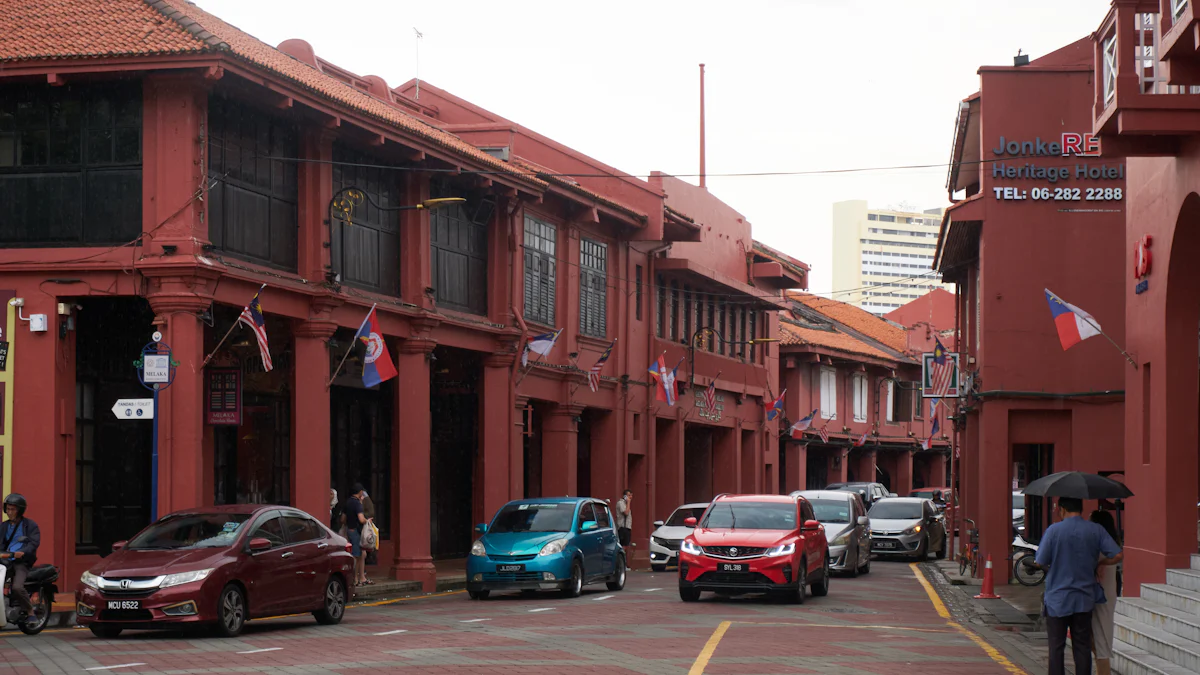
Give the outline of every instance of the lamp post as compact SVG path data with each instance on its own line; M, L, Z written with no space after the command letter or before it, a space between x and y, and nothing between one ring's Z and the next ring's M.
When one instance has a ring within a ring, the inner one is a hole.
M778 340L774 338L758 338L747 340L734 341L726 340L720 332L714 328L710 327L700 327L691 336L688 341L689 357L689 388L694 388L694 375L695 353L697 343L702 336L713 336L723 344L732 345L751 345L777 342Z
M334 219L351 225L354 209L364 203L368 203L381 211L390 212L410 210L431 210L438 207L467 202L466 198L456 197L427 199L417 204L392 207L385 207L378 204L365 192L356 186L351 185L343 188L334 194L329 203L328 208L331 224Z

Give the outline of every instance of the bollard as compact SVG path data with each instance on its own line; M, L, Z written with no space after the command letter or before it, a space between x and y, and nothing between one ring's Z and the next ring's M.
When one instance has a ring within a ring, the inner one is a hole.
M998 599L1002 597L994 593L994 579L991 555L989 554L986 560L981 593L973 597L976 599Z

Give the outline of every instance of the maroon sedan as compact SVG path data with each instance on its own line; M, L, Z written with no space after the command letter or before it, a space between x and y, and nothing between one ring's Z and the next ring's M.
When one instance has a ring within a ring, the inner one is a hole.
M248 619L311 611L320 624L340 623L349 594L348 583L353 577L353 560L348 542L305 513L289 507L257 505L234 505L176 512L160 519L126 542L114 543L112 554L82 574L76 594L78 622L102 638L116 637L123 629L155 629L212 623L221 636L239 635Z

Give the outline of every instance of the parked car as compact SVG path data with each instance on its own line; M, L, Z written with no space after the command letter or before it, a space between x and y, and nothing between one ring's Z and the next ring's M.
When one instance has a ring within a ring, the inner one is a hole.
M664 571L668 565L676 564L680 544L684 537L692 532L693 527L686 524L688 518L699 519L708 506L707 502L682 505L676 509L666 521L655 521L653 525L657 528L652 533L650 543L650 557L652 570L658 572Z
M305 513L288 507L256 505L232 505L176 512L159 519L126 542L115 542L112 553L82 574L76 592L77 621L98 637L113 638L126 629L176 628L185 624L212 624L220 636L238 636L248 619L311 611L320 624L336 624L341 622L353 577L353 563L348 542Z
M929 499L903 497L881 499L868 512L871 525L871 548L873 553L884 555L911 555L917 560L924 561L931 550L935 551L939 559L944 558L947 551L947 538L944 519Z
M953 503L953 493L950 487L925 487L912 490L908 496L918 498L928 499L934 502L935 506L940 510L945 510L945 507Z
M559 498L515 500L503 506L489 524L479 524L475 530L483 535L473 543L467 562L467 588L469 597L478 600L486 599L492 591L517 591L560 590L566 597L579 597L585 584L605 582L609 590L618 591L624 589L627 569L625 552L619 543L609 507L604 501L588 498Z
M862 499L864 504L868 509L877 501L884 498L897 496L888 491L886 487L881 483L865 482L842 482L828 485L824 490L837 490L841 491L846 490L858 493Z
M861 573L869 573L871 557L870 522L860 496L856 492L844 491L813 491L794 491L791 496L805 498L812 505L816 518L825 528L825 534L829 544L828 554L830 567L833 571L844 572L856 577Z
M771 495L718 495L700 519L686 519L696 529L681 542L679 557L679 590L682 601L695 602L705 590L727 595L766 593L782 596L795 603L803 603L810 585L814 596L826 596L829 590L830 574L825 528L816 519L811 504L802 497Z

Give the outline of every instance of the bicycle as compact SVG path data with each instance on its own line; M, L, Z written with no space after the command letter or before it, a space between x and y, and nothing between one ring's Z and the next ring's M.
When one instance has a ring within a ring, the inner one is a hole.
M969 540L967 544L963 546L963 551L959 558L959 575L964 576L969 568L972 577L976 576L978 565L979 533L975 528L975 521L970 519L964 518L965 523L969 524L968 535Z

